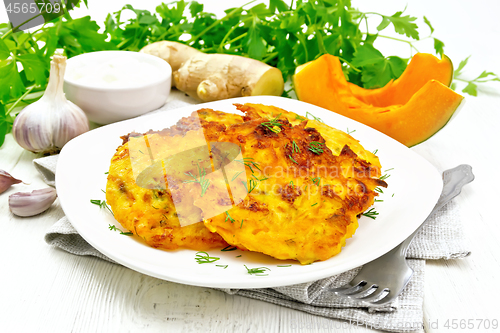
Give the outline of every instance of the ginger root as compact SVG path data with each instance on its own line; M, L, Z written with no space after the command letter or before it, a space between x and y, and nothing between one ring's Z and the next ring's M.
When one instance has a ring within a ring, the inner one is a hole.
M140 52L157 56L168 62L172 68L173 74L172 84L178 89L197 99L205 102L244 96L269 95L281 96L284 88L284 83L281 71L260 61L240 56L223 54L206 54L191 47L177 42L161 41L146 46Z

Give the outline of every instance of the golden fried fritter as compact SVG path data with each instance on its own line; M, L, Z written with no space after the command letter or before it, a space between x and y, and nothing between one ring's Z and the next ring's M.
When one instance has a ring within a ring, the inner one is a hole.
M308 127L308 121L304 120L294 127L286 117L277 116L283 111L273 112L273 119L259 117L268 115L258 106L237 106L248 114L244 123L232 125L219 137L219 141L232 142L241 145L243 153L248 162L254 162L253 168L247 167L248 184L240 184L249 192L243 201L223 214L203 220L210 230L218 233L230 244L239 248L264 253L279 259L295 259L304 264L327 259L339 253L347 238L352 236L358 225L357 216L373 204L376 186L386 186L385 182L378 179L380 172L379 168L360 158L344 143L355 140L343 133L336 136L337 131L331 131L332 135L328 139L337 146L343 145L338 155L334 155L324 138L316 128Z
M156 248L173 249L181 247L202 250L228 246L220 235L211 232L202 224L201 210L193 206L192 201L184 203L190 206L191 215L190 220L196 220L196 223L181 227L176 207L173 202L171 190L166 188L158 189L143 188L136 184L137 175L134 171L134 167L140 171L152 163L148 151L152 154L153 160L161 159L162 152L167 146L173 154L184 151L190 146L206 145L205 137L199 124L208 129L207 134L210 140L215 140L219 133L224 131L227 125L243 121L241 116L207 109L202 109L186 118L182 118L174 127L157 132L152 131L146 132L150 149L144 145L143 134L133 133L123 137L124 144L118 148L111 161L106 190L106 199L112 210L116 220L133 233L141 237L150 245ZM130 152L129 145L136 147Z
M241 249L265 253L279 259L294 259L304 264L327 259L339 253L347 238L353 235L358 225L357 216L373 205L376 186L386 186L385 182L380 180L380 163L375 155L367 151L351 136L315 120L310 120L276 107L253 104L235 105L245 116L204 109L194 112L191 117L181 119L176 125L161 131L142 134L132 133L124 137L124 142L111 161L106 195L118 221L129 230L142 237L152 246L165 249L184 247L200 250L225 246L229 243Z

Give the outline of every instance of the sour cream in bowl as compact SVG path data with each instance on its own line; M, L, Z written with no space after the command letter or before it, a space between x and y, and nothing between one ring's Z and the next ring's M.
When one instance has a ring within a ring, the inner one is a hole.
M126 51L100 51L78 55L68 60L64 81L64 90L68 99L80 107L87 115L90 121L100 124L107 124L135 117L156 109L164 105L170 92L172 71L170 65L165 61L157 57L142 53Z

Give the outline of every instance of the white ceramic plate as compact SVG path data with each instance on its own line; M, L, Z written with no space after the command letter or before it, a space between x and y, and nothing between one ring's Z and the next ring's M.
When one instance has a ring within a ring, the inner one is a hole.
M84 239L101 252L121 264L142 273L162 279L190 285L225 288L257 288L283 286L311 281L338 274L366 263L384 254L404 240L424 221L436 203L442 188L441 176L430 163L403 145L376 130L327 110L295 100L278 97L265 96L240 98L190 106L179 109L137 118L113 124L93 130L70 141L61 152L58 163L56 177L58 195L65 214ZM104 191L111 157L121 143L121 136L133 131L145 132L150 129L159 130L174 124L181 118L202 107L236 113L233 103L243 103L248 102L274 105L303 116L309 112L333 127L343 130L356 131L352 134L369 151L377 150L384 171L393 168L387 181L389 186L379 198L385 200L374 205L379 214L375 220L362 216L359 222L359 227L340 254L328 260L303 266L293 261L280 261L259 253L244 252L239 250L226 252L211 250L209 255L222 258L215 263L199 264L195 261L195 250L164 251L149 247L137 237L129 237L108 229L109 224L119 226L109 212L90 203L90 199L105 199ZM249 268L266 267L270 269L267 276L249 275L244 265ZM215 265L229 265L225 269Z

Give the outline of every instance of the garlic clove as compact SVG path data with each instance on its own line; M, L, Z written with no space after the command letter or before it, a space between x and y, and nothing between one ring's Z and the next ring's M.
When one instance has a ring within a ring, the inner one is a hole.
M24 217L33 216L41 213L48 209L52 204L55 200L57 196L55 188L46 188L39 190L35 190L30 193L28 192L18 192L13 194L9 196L9 206L12 213L18 216Z
M0 194L6 191L11 185L21 183L22 181L11 176L10 174L3 170L0 170Z
M88 120L84 112L76 105L66 99L63 90L64 74L66 66L66 57L54 55L51 65L49 82L44 94L39 100L25 107L17 116L14 122L12 130L13 137L19 145L27 150L37 153L49 154L58 152L66 143L75 137L90 130Z

